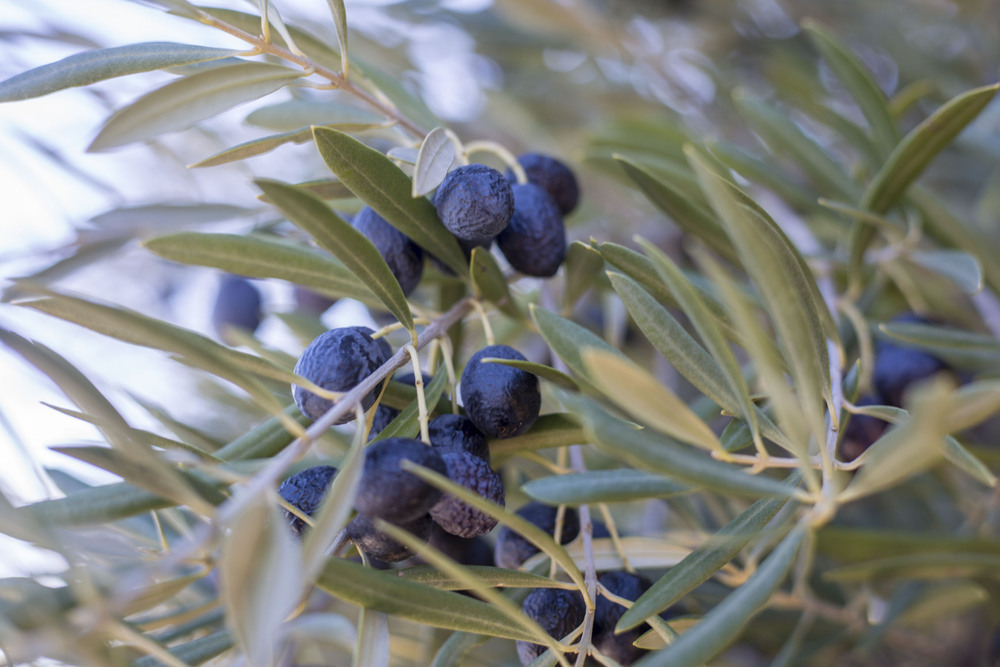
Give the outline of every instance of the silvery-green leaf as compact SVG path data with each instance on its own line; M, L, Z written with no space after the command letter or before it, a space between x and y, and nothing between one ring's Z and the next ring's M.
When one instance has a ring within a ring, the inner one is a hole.
M561 588L575 590L575 585L524 571L485 566L464 566L465 570L487 585L499 588ZM461 590L469 588L467 584L429 565L419 565L400 570L398 574L401 578L445 590Z
M116 208L92 217L89 221L103 229L130 232L140 231L149 232L158 230L162 232L180 228L223 221L252 215L255 211L247 208L224 204L157 204Z
M696 625L685 632L670 646L645 658L642 663L646 667L695 667L705 664L738 637L745 626L767 603L791 569L801 545L808 531L799 525L788 534L745 582L709 611Z
M87 150L99 151L149 139L163 133L186 128L232 107L266 95L301 77L303 73L279 65L251 62L216 68L195 74L170 83L141 97L109 118Z
M574 241L568 245L563 267L565 288L563 298L563 308L565 312L570 312L582 296L593 284L597 280L604 265L604 261L600 252L591 246L578 241Z
M428 133L421 144L415 163L412 190L412 197L419 197L427 194L436 188L444 179L455 158L455 146L445 128L437 127Z
M674 393L637 365L619 355L591 348L583 348L581 352L581 357L595 386L618 407L640 422L679 440L708 450L722 451L721 446L711 429Z
M491 302L507 315L518 320L523 320L524 316L511 295L507 281L495 259L488 249L478 246L473 248L469 264L469 269L473 290L479 299Z
M710 210L706 209L702 203L695 200L683 190L673 188L639 164L622 156L615 156L629 176L655 205L671 217L684 232L702 241L714 250L727 258L735 260L737 256L729 240Z
M298 188L276 181L259 179L255 182L290 221L310 234L319 245L333 254L364 284L375 294L394 317L415 337L413 318L400 285L380 252L366 236L336 214L319 198Z
M909 259L920 266L950 280L967 294L974 294L980 291L983 285L983 273L979 260L974 256L966 252L953 250L916 250L908 254Z
M290 143L300 144L312 140L312 129L307 127L292 131L260 138L243 143L215 154L190 165L191 168L200 168L216 166L250 158L270 152L283 145Z
M390 660L390 636L387 617L384 613L362 608L359 617L357 642L352 663L353 667L388 667Z
M327 0L334 22L341 54L341 73L346 79L349 75L348 42L346 12L344 0Z
M329 101L319 101L295 99L257 108L247 116L246 121L250 125L277 132L290 132L314 125L319 126L352 127L371 127L385 124L385 119L378 115L353 105Z
M214 267L234 274L255 278L276 278L309 288L327 296L353 298L370 305L380 305L379 299L342 264L330 257L300 245L260 236L245 236L225 234L180 233L149 240L143 244L149 250L167 259L187 264Z
M598 379L592 376L581 356L581 351L586 348L593 348L615 355L623 356L618 350L602 339L583 327L550 311L532 304L530 308L531 316L544 340L549 346L576 375L596 385Z
M522 491L533 499L551 505L576 505L596 503L622 502L653 498L665 498L692 492L694 488L664 476L644 471L621 468L623 469L592 471L559 475L552 475L529 481L522 486Z
M354 647L357 637L355 622L340 614L329 612L315 612L304 614L288 621L284 627L291 641L303 641L349 651Z
M467 276L469 271L464 255L455 238L442 224L433 205L424 197L413 198L411 194L412 184L410 178L386 156L343 133L335 130L316 127L314 137L321 156L338 179L390 223L423 248L446 264L460 276Z
M466 653L477 646L487 641L488 637L462 632L455 632L441 645L430 667L459 667Z
M867 449L865 464L840 495L840 501L845 502L883 491L929 468L941 459L953 397L948 380L933 380L916 388L909 396L910 403L907 407L910 413L910 419L898 427L890 430Z
M828 150L808 137L794 122L787 113L782 113L765 101L751 98L742 90L733 95L738 110L750 121L753 130L764 139L774 153L791 158L822 192L832 197L853 201L859 197L861 190L840 165L831 158Z
M540 416L535 423L525 434L511 438L490 440L490 452L495 456L511 454L520 451L527 451L587 443L587 438L583 429L576 420L574 416L566 413L553 413Z
M372 440L377 441L392 437L415 437L419 432L419 403L414 399L410 404L405 407L395 419L391 422ZM447 373L442 371L437 374L430 383L425 386L425 400L429 410L438 403L448 383Z
M148 42L83 52L17 75L0 83L0 102L18 101L44 95L70 87L85 86L111 78L228 57L239 53L231 50L166 42Z
M699 546L658 580L636 600L632 607L623 614L615 629L623 631L638 626L645 618L658 614L676 602L689 592L712 577L716 572L732 560L749 543L760 536L769 523L786 502L787 498L764 498L756 502Z
M426 625L498 637L532 641L534 637L491 605L459 594L404 580L390 572L383 572L338 558L330 558L316 581L319 587L331 595L346 602Z
M367 81L365 87L369 89L373 88L389 99L392 103L404 116L423 128L434 128L442 123L429 108L420 95L404 85L399 76L388 72L374 62L360 58L356 54L351 60L356 69L361 68Z
M789 497L795 491L781 482L770 478L752 475L738 467L712 459L704 453L681 444L666 436L637 428L610 415L594 401L583 397L562 393L562 401L572 407L583 423L594 444L607 453L620 458L640 468L651 469L683 481L728 493L754 497L765 496Z
M513 360L489 357L486 357L480 360L483 363L494 363L519 369L528 372L568 390L575 391L579 389L577 384L572 378L558 370L542 364L527 361Z
M957 137L966 126L973 121L992 100L1000 88L1000 83L967 91L944 104L905 136L896 146L882 167L870 182L861 199L861 207L879 214L884 213L897 203L912 183L935 157ZM860 269L864 254L876 231L872 227L861 222L855 222L849 240L850 246L851 270L856 271Z
M885 159L899 140L899 133L889 109L888 100L871 73L861 61L817 22L812 20L806 20L803 25L812 43L822 55L864 115L870 128L872 138L881 158Z
M185 642L169 649L170 653L184 664L196 665L204 663L218 656L234 647L235 643L231 631L223 630L218 632ZM163 663L155 657L147 656L132 663L133 667L159 667Z
M995 578L1000 577L1000 554L940 552L903 555L859 563L832 569L823 573L824 578L831 581L858 582L872 580L883 581L896 578L915 579Z

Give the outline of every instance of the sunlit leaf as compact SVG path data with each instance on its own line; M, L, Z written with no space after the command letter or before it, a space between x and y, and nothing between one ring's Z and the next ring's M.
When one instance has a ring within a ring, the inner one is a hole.
M413 197L419 197L427 194L436 188L444 179L455 158L455 146L445 128L437 127L427 134L420 146L414 169L412 192Z
M630 361L618 355L590 348L584 348L581 352L582 359L597 387L615 404L638 421L679 440L709 450L721 450L721 446L711 429L675 394L651 375Z
M359 128L374 127L385 124L385 119L371 112L353 105L331 101L319 101L299 99L294 99L260 107L249 114L246 119L247 124L277 132L290 132L313 126L336 126L348 132Z
M694 488L667 477L645 471L623 468L615 470L606 470L548 476L529 481L522 486L522 491L533 499L551 505L577 505L593 503L622 502L654 498L665 498L692 492Z
M246 62L207 70L170 83L140 98L112 115L89 147L88 151L99 151L149 139L166 132L183 129L232 107L271 93L302 76L302 72L273 64Z
M319 198L298 188L276 181L258 180L254 181L276 206L295 224L310 234L320 246L334 254L360 281L376 294L392 315L408 329L415 338L413 318L400 285L380 252L365 235L335 213Z
M966 252L951 250L937 250L921 251L917 250L909 254L908 258L916 264L924 268L950 280L967 294L975 294L983 288L983 272L979 261L972 255Z
M44 95L70 87L85 86L111 78L228 57L239 53L231 50L166 42L149 42L89 51L73 55L56 62L41 66L15 76L0 83L0 102L18 101Z
M321 156L338 179L384 218L425 250L441 260L462 277L468 275L468 266L456 239L442 224L431 202L422 197L415 198L411 196L412 184L410 178L386 156L342 132L318 127L314 129L314 137Z
M190 165L191 168L201 168L221 165L268 153L283 145L290 143L300 144L312 140L312 131L310 127L296 130L249 141L217 153Z

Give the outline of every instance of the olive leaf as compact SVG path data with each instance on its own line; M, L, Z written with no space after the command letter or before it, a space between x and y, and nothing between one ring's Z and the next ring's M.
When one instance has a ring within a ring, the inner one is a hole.
M456 157L455 146L447 129L440 127L436 127L427 134L420 146L414 168L412 196L416 198L427 194L437 187L443 181Z

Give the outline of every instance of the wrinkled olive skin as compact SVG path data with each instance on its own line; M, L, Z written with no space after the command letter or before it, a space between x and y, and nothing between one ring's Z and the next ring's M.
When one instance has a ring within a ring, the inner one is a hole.
M586 610L585 604L579 591L553 588L539 588L531 591L522 603L522 611L533 620L548 634L558 640L566 636L583 622ZM518 655L523 665L528 665L546 650L545 646L525 641L518 640L516 646Z
M513 569L519 568L523 562L539 551L537 547L521 535L504 526L498 532L494 550L494 559L498 567ZM549 534L554 536L558 508L537 502L530 502L516 511L517 515L527 520ZM559 542L566 545L579 535L579 518L576 509L567 507L564 513L562 529Z
M285 479L278 489L278 494L285 500L308 516L312 516L319 507L325 494L337 473L337 468L325 465L308 468ZM308 526L299 518L289 512L283 511L294 533L299 536Z
M314 339L303 352L295 366L294 372L331 391L346 392L358 384L385 363L391 355L391 348L384 339L373 340L370 335L373 331L366 327L344 327L328 331ZM320 397L297 385L292 385L292 396L300 411L313 420L319 419L333 405L331 401ZM376 391L371 391L362 399L363 409L368 410L375 401ZM347 423L356 417L352 410L336 423Z
M373 521L364 514L358 514L347 526L346 533L349 540L354 543L358 550L363 551L369 558L388 563L398 562L414 556L414 552L406 546L377 529ZM426 541L430 535L433 523L429 516L424 515L411 522L398 526L421 540Z
M650 629L648 625L644 623L628 631L615 635L614 629L621 617L626 611L625 607L604 597L599 595L596 601L593 636L594 644L604 654L614 659L623 665L630 665L647 652L633 646L633 642ZM612 571L600 574L597 580L612 593L633 602L651 586L651 581L645 576L624 571Z
M377 213L369 207L364 207L353 219L353 226L368 238L382 255L405 295L411 294L419 283L423 272L424 256L422 248L416 244Z
M497 237L498 246L513 268L526 275L537 277L550 277L556 274L565 257L566 249L566 239L562 216L554 200L539 186L529 183L512 186L515 204L514 211L509 224Z
M579 200L580 192L578 183L573 173L565 163L551 156L535 153L526 153L518 156L517 160L525 172L529 182L539 186L547 192L556 203L562 215L567 215L575 209ZM513 172L509 170L505 173L511 181L516 180Z
M220 339L228 344L237 344L231 330L236 328L253 334L261 323L261 312L262 298L258 289L247 279L237 276L230 275L224 277L220 284L212 315L213 326Z
M467 362L461 380L461 395L467 416L480 431L490 438L509 438L522 434L532 426L538 417L541 405L541 396L537 378L534 374L512 367L494 363L481 363L482 358L495 358L526 361L525 357L511 347L504 345L492 345L479 350Z
M442 223L455 237L472 245L487 244L493 239L508 225L514 209L513 195L509 181L498 171L480 164L472 164L459 167L449 172L437 191L434 203Z
M441 496L440 491L412 473L401 469L402 460L408 460L446 476L447 469L443 460L436 450L418 440L406 438L386 438L367 447L355 505L357 510L371 518L380 518L395 524L407 524L428 513Z
M490 455L487 437L466 417L461 415L447 414L431 420L427 427L431 444L442 452L449 450L464 451L489 463Z
M504 485L499 474L493 470L486 461L467 452L451 450L442 452L442 458L445 463L449 479L485 499L502 507L505 503ZM449 493L444 493L441 498L430 510L431 517L443 530L454 535L465 538L471 538L487 534L497 525L496 519L472 507Z

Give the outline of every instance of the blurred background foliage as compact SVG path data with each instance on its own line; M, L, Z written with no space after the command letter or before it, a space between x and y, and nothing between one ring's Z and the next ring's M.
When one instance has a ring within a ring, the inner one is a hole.
M708 146L776 219L803 220L821 245L806 253L811 260L833 260L838 290L861 280L864 315L872 325L913 309L986 337L1000 282L1000 106L994 100L920 178L920 208L940 224L917 225L916 245L854 276L846 258L850 221L817 202L821 199L853 205L886 156L861 110L801 26L809 18L841 42L871 71L903 136L949 99L965 91L997 82L1000 59L1000 4L993 1L565 0L409 0L347 3L352 59L406 88L406 112L426 130L444 122L465 140L493 140L517 153L532 149L561 156L577 170L584 194L582 209L568 220L570 239L634 245L635 234L650 240L689 270L694 267L677 224L638 190L615 156L623 157L701 197L683 149L686 143ZM304 182L328 177L313 143L288 144L259 157L218 167L187 168L236 144L318 122L369 119L342 94L305 89L286 90L144 145L106 153L83 153L101 123L115 109L175 74L149 73L0 108L5 188L15 202L4 223L3 276L98 297L213 336L209 318L220 272L181 266L157 259L138 242L169 232L192 230L304 237L258 200L252 177ZM888 493L845 506L832 527L818 533L816 571L919 553L976 555L954 576L946 557L926 565L888 562L841 573L851 587L814 575L810 626L796 634L803 608L768 609L716 664L978 665L997 659L990 640L1000 613L995 579L997 495L949 469L921 476ZM4 305L0 325L57 350L95 382L134 427L217 451L268 415L227 384L169 362L158 352L139 350L27 310ZM207 28L124 1L69 21L54 2L32 9L11 0L0 0L14 18L0 33L5 54L0 79L84 49L152 39L233 47ZM11 355L2 363L10 380L2 398L3 426L18 451L0 481L15 505L115 479L44 448L93 441L98 433L37 404L39 398L62 404L35 372ZM187 510L165 510L79 532L62 547L109 577L134 561L136 543L151 554L199 525ZM317 332L336 323L380 323L384 316L343 300L321 317L300 309L287 282L256 281L266 295L257 351L285 363ZM595 289L562 313L593 330L693 401L697 395L646 343L602 275ZM728 498L711 495L707 501L646 501L615 506L622 528L635 535L715 531L745 506ZM168 615L116 626L115 642L134 642L139 627L165 646L193 636L183 622L195 618L199 632L222 629L222 613L210 604L215 582L198 578L188 590L163 587L163 600L178 592ZM353 610L346 605L314 600L316 615L292 629L307 661L345 665L356 640ZM4 590L14 624L37 622L17 602L64 577L62 560L43 561L10 540L5 573L26 576ZM98 634L75 646L77 627L44 625L30 642L51 642L52 654L28 642L14 651L68 657L79 649L81 662L137 658L137 653ZM393 659L400 664L428 664L446 634L392 619ZM323 2L278 2L288 24L306 26L329 44L337 41ZM998 349L956 349L942 346L964 378L993 378L1000 366ZM993 421L962 438L994 472L1000 464ZM525 498L517 486L546 470L536 461L514 457L506 470L511 507ZM547 349L513 321L496 322L498 338L519 342L532 360L549 361ZM510 641L494 640L470 653L476 665L516 664ZM692 616L711 609L729 590L710 581L684 600ZM348 450L351 431L333 431L317 452L337 460ZM381 151L400 143L393 131L358 132ZM961 285L981 271L990 301L985 305ZM909 251L962 251L973 260L933 261ZM551 306L558 295L529 282L523 296ZM840 328L851 363L860 355L851 325ZM230 639L210 633L191 649L223 647ZM126 16L140 16L134 30L111 19L118 4ZM595 468L615 466L615 460L595 452L588 461ZM29 287L7 283L6 300L24 297ZM361 202L340 198L337 209L351 213ZM69 599L54 594L46 599L60 612ZM232 2L226 8L253 13L253 4ZM663 572L664 562L651 555L651 573ZM332 99L352 107L318 107ZM8 532L30 538L23 525Z

